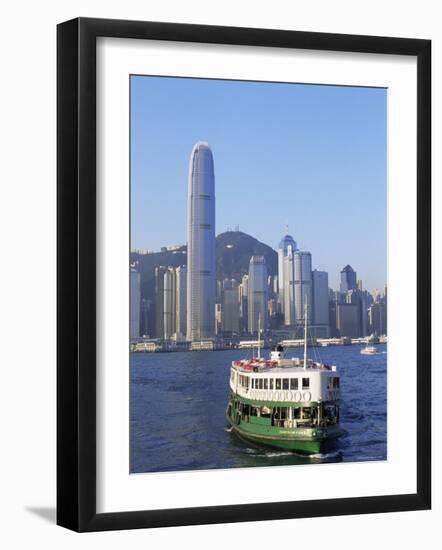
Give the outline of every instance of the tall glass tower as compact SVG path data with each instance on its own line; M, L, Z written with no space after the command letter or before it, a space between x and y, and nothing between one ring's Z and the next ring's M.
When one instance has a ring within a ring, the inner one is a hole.
M203 142L199 142L194 145L190 158L188 186L187 255L187 340L194 341L213 338L215 334L215 295L216 291L215 278L215 198L214 189L215 185L213 156L208 144Z

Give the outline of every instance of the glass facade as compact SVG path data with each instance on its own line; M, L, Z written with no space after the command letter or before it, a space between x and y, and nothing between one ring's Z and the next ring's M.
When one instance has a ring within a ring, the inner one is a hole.
M215 334L215 295L216 291L215 276L215 197L214 190L215 184L213 155L207 143L199 142L193 147L189 165L188 196L188 238L187 279L188 283L187 296L187 340L194 341L213 338Z

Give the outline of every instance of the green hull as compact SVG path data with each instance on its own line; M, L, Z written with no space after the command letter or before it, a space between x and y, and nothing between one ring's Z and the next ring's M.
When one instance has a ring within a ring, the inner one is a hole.
M242 439L252 443L256 445L274 448L307 454L319 454L331 449L334 445L336 438L339 434L332 437L328 437L319 439L315 438L307 439L283 437L279 438L275 437L272 438L258 434L244 431L235 426L232 426L232 431Z
M234 414L233 408L228 407L234 415L233 419L227 412L227 419L234 433L242 439L257 445L292 451L305 454L319 454L331 449L334 445L337 438L343 433L338 424L330 426L310 427L293 427L289 428L272 425L269 419L263 418L241 418Z

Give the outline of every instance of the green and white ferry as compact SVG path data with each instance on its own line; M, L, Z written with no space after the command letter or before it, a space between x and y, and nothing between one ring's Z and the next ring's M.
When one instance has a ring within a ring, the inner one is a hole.
M230 396L226 415L232 431L241 438L252 443L307 454L317 454L328 450L342 433L339 424L340 380L337 368L320 362L315 362L307 357L307 320L306 322L304 340L304 358L285 359L283 347L279 345L273 347L268 361L261 358L259 352L256 358L232 362L230 376Z

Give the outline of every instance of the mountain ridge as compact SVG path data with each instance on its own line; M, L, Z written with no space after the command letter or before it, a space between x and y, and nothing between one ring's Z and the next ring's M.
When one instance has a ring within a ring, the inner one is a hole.
M278 262L276 251L268 245L249 235L240 231L226 231L216 236L216 276L219 281L228 278L233 278L240 282L243 275L247 273L251 256L256 255L264 256L266 262L269 275L276 275ZM131 262L138 262L141 278L141 297L155 301L155 268L161 266L177 267L183 265L187 265L187 244L172 250L167 250L146 254L131 252L130 257Z

